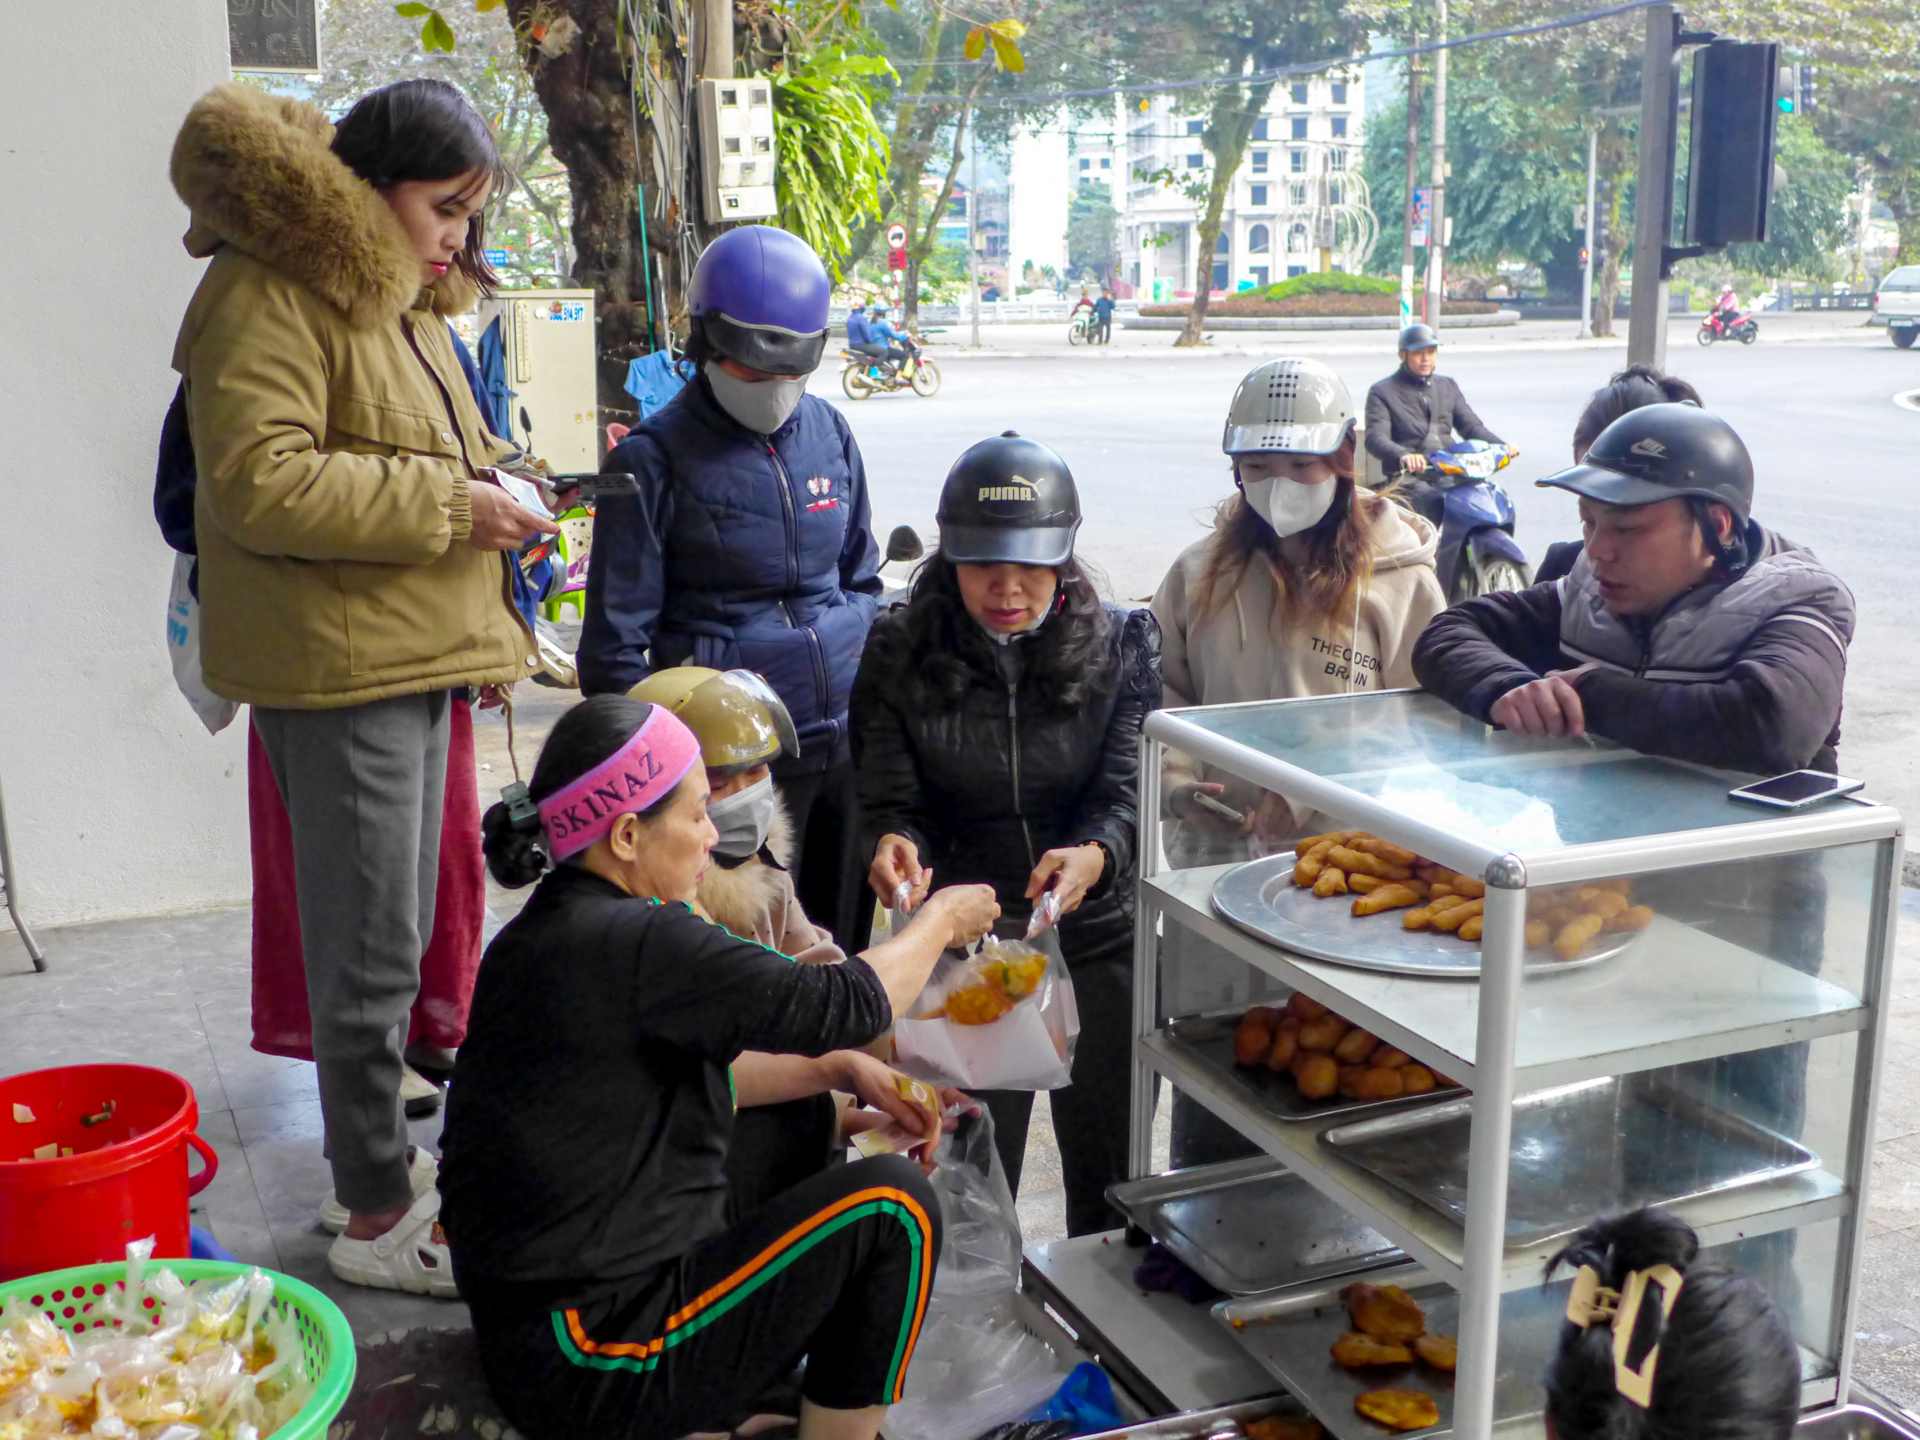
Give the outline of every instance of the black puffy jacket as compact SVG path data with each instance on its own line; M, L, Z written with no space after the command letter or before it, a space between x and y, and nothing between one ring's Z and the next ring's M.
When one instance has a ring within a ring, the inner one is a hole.
M1403 458L1412 452L1426 453L1447 447L1457 440L1481 440L1496 444L1505 443L1484 424L1465 400L1456 382L1444 375L1416 376L1404 366L1370 388L1365 407L1365 446L1380 461L1388 475L1397 471Z
M884 613L875 624L855 682L850 713L863 823L863 857L889 832L911 838L939 884L991 883L1007 916L1018 922L1030 912L1025 890L1033 867L1045 850L1096 841L1105 847L1111 863L1085 901L1060 926L1062 953L1071 965L1127 955L1132 945L1139 753L1143 720L1160 703L1159 629L1150 612L1107 608L1107 657L1097 690L1079 709L1065 714L1045 709L1023 664L1023 644L999 646L969 627L961 645L971 680L961 701L925 713L904 703L911 657L900 610Z

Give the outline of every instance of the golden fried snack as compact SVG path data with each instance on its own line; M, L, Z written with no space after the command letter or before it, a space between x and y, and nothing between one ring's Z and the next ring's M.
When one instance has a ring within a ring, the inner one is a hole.
M1258 1005L1250 1008L1242 1018L1258 1016L1269 1029L1277 1027L1286 1015L1284 1008Z
M1406 883L1385 883L1370 893L1362 895L1352 902L1352 912L1356 917L1381 913L1387 910L1418 905L1422 897Z
M1325 1431L1317 1420L1306 1416L1270 1416L1243 1423L1242 1427L1249 1440L1324 1440Z
M1300 1028L1296 1020L1290 1029L1284 1026L1274 1033L1265 1061L1270 1070L1278 1072L1289 1070L1297 1052Z
M1412 872L1410 866L1397 865L1370 854L1344 846L1337 845L1329 852L1328 863L1337 866L1346 871L1356 871L1375 875L1385 879L1404 880L1411 878Z
M1541 948L1548 944L1552 936L1552 928L1545 919L1530 919L1525 925L1525 943L1530 948Z
M1367 1062L1372 1068L1401 1068L1412 1063L1410 1058L1406 1053L1383 1042L1377 1046Z
M1590 914L1582 914L1562 929L1554 941L1555 952L1564 961L1571 961L1578 956L1590 940L1600 933L1604 923L1600 916Z
M1331 1346L1332 1358L1344 1368L1355 1369L1412 1363L1412 1353L1406 1346L1379 1341L1361 1332L1351 1331L1342 1334Z
M1457 932L1468 919L1484 914L1484 899L1474 899L1455 905L1434 915L1430 923L1433 929L1449 932Z
M1455 878L1449 883L1456 893L1472 898L1483 898L1486 893L1486 884L1478 879L1456 874Z
M1420 1392L1395 1389L1380 1389L1361 1394L1355 1398L1355 1410L1362 1416L1396 1431L1413 1431L1436 1425L1439 1419L1437 1404L1432 1398Z
M1428 894L1430 900L1437 901L1441 899L1455 896L1457 892L1450 883L1436 881L1430 883Z
M1320 871L1312 887L1312 893L1318 898L1327 898L1337 895L1348 893L1349 888L1346 882L1345 873L1341 870L1330 865Z
M1409 910L1403 917L1402 923L1404 930L1417 931L1430 928L1430 923L1436 911L1435 902L1430 901L1421 907Z
M1350 1098L1362 1100L1380 1100L1398 1098L1405 1092L1402 1071L1398 1069L1382 1068L1353 1067L1360 1072L1351 1082Z
M1630 898L1632 883L1631 878L1621 877L1616 877L1593 882L1594 888L1616 893Z
M1618 931L1635 932L1642 931L1652 924L1654 913L1649 906L1634 904L1605 922L1603 928L1608 931Z
M1324 840L1309 848L1301 848L1296 851L1298 857L1293 874L1294 884L1304 888L1312 884L1324 866L1327 856L1335 842L1331 840Z
M1409 1063L1397 1069L1401 1077L1403 1095L1411 1095L1429 1093L1437 1087L1437 1080L1434 1074L1426 1067L1416 1063Z
M1459 939L1469 942L1476 942L1482 938L1483 930L1483 915L1475 915L1469 917L1461 924L1456 932Z
M1420 1307L1406 1291L1397 1285L1379 1285L1366 1282L1357 1282L1347 1287L1344 1296L1354 1328L1376 1339L1395 1344L1405 1344L1425 1332L1424 1315Z
M1325 1099L1336 1093L1338 1082L1338 1064L1329 1054L1302 1052L1296 1056L1292 1071L1301 1094L1306 1099Z
M1307 1022L1301 1027L1299 1044L1301 1049L1317 1053L1331 1053L1340 1040L1352 1027L1341 1017L1330 1013L1315 1020Z
M1273 1033L1258 1011L1249 1011L1237 1025L1233 1037L1233 1050L1235 1063L1241 1065L1255 1065L1265 1059L1273 1043Z
M1416 876L1409 880L1395 883L1403 884L1414 891L1420 897L1423 902L1430 898L1431 887L1428 882Z
M1370 854L1397 866L1412 867L1420 857L1413 851L1394 843L1369 834L1364 834L1346 841L1351 848Z
M1377 1037L1357 1027L1345 1033L1335 1045L1332 1053L1342 1064L1359 1064L1367 1060L1379 1044Z
M1376 876L1356 872L1348 875L1349 890L1355 893L1366 894L1383 887L1401 883L1387 880Z
M1455 1336L1428 1333L1417 1338L1413 1343L1412 1348L1419 1359L1436 1369L1451 1373L1456 1369L1457 1357L1457 1341Z
M1339 1065L1337 1073L1337 1092L1342 1098L1353 1099L1360 1098L1360 1086L1366 1067L1359 1064Z
M947 996L943 1015L955 1024L968 1025L983 1025L995 1022L1011 1011L1015 1002L988 984L981 983L953 991Z
M1286 1007L1288 1015L1304 1023L1323 1017L1330 1013L1329 1007L1314 999L1303 991L1295 991L1289 997Z
M1295 851L1297 855L1302 855L1322 844L1330 847L1335 844L1343 844L1361 832L1341 830L1308 836L1299 837L1295 842Z
M1616 892L1596 890L1592 897L1584 903L1586 913L1597 914L1605 921L1622 913L1629 908L1629 901L1627 897Z

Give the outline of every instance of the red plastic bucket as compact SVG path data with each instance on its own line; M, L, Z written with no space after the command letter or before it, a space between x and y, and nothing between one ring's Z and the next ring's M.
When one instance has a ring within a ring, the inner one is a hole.
M121 1260L128 1242L153 1234L156 1256L182 1258L189 1256L188 1200L214 1178L219 1158L194 1131L198 1116L194 1091L183 1078L161 1069L134 1065L96 1064L40 1070L0 1080L0 1281L73 1266ZM200 1153L205 1168L189 1179L187 1147ZM49 1145L55 1147L50 1158L34 1158Z

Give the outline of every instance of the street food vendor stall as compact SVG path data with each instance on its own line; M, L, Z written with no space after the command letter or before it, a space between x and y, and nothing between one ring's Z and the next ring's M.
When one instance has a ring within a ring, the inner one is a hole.
M1544 1435L1541 1375L1569 1306L1570 1273L1542 1283L1546 1262L1593 1216L1655 1204L1689 1222L1704 1248L1772 1293L1800 1344L1802 1407L1824 1434L1905 1433L1837 1427L1833 1407L1845 1405L1902 832L1894 810L1853 796L1786 811L1729 797L1747 778L1647 756L1598 740L1527 739L1492 729L1417 691L1164 711L1148 718L1142 784L1131 1174L1113 1193L1121 1209L1226 1297L1209 1310L1129 1284L1138 1257L1113 1233L1029 1248L1026 1282L1152 1410L1191 1409L1284 1390L1336 1438L1395 1433L1366 1415L1380 1375L1336 1359L1354 1277L1403 1290L1431 1336L1458 1346L1400 1367L1390 1385L1428 1398L1434 1418L1400 1433ZM1276 794L1329 826L1294 850L1234 863L1172 868L1162 776L1168 750ZM1154 1152L1161 1078L1248 1141L1243 1157L1167 1174Z

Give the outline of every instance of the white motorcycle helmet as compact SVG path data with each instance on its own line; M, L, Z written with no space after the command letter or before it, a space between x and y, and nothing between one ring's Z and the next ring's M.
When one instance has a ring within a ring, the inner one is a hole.
M1349 391L1335 372L1323 363L1308 358L1289 358L1264 362L1245 375L1234 397L1225 426L1222 450L1229 455L1271 451L1326 455L1337 451L1354 431L1356 421Z

